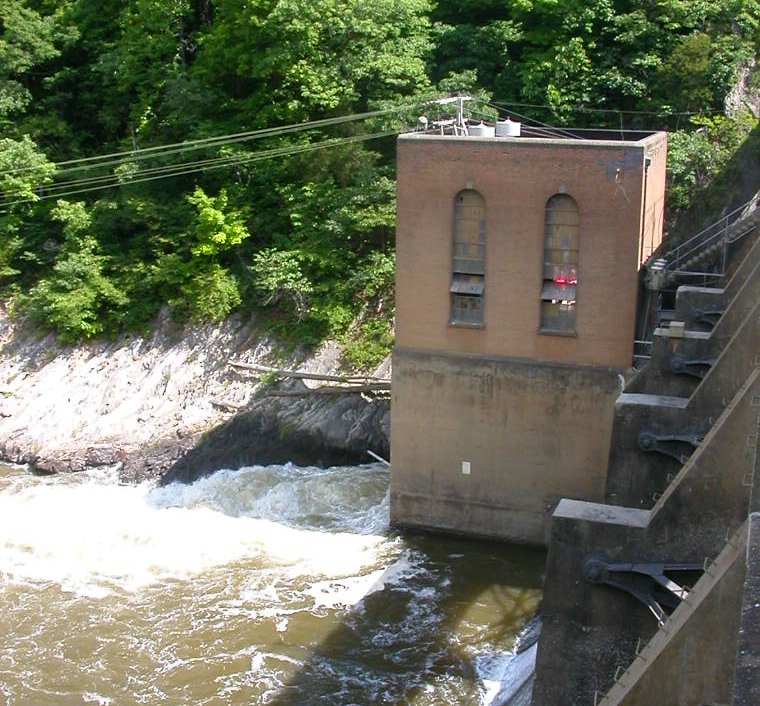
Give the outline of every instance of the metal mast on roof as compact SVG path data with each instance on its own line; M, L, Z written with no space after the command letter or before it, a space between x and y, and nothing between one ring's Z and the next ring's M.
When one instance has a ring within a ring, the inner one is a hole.
M440 128L441 134L444 134L445 127L451 127L454 135L468 136L468 131L466 121L464 117L464 102L472 99L470 95L464 94L446 98L438 99L434 101L436 104L443 105L456 103L457 107L456 119L434 121L433 126Z

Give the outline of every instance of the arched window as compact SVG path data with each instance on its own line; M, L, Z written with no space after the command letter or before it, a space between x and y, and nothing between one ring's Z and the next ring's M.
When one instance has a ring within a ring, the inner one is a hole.
M578 233L579 211L577 204L573 198L564 194L556 194L547 201L545 215L543 272L543 280L541 292L541 315L540 326L541 330L551 332L575 332L575 325L576 292L578 280L578 264L579 242Z
M452 259L452 277L450 291L450 322L454 324L483 325L483 310L485 259L485 203L483 197L476 191L468 189L460 192L455 196Z

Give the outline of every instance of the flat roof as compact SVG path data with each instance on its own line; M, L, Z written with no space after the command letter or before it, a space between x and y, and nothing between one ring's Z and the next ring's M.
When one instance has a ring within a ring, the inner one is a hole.
M503 141L531 144L553 145L560 144L575 145L592 144L597 146L608 145L640 145L657 137L667 135L664 131L627 130L547 127L537 127L520 124L520 134L516 136L503 136L465 135L440 132L434 129L399 134L399 139L453 140L498 142ZM470 128L481 127L470 123Z

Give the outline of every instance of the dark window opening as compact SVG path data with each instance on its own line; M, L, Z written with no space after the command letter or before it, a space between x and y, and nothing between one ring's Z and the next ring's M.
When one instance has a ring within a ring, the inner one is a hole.
M485 288L485 205L483 197L476 191L470 189L459 192L455 198L454 207L454 226L452 250L452 277L450 291L450 320L451 324L483 325L484 313L483 301Z
M558 194L547 200L545 216L543 274L541 293L540 330L549 332L574 333L576 325L576 293L578 281L578 265L579 243L578 233L579 211L575 200L564 194Z

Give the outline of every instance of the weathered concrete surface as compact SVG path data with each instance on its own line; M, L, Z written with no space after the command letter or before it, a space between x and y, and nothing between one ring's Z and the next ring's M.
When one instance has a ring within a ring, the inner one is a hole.
M746 573L741 610L732 700L732 706L755 706L760 703L760 503L754 503L755 511L750 516L748 523L748 538L745 559ZM760 486L756 479L755 489Z
M593 552L603 550L611 559L623 561L702 562L717 556L725 546L726 537L736 532L746 519L756 452L755 444L760 394L760 369L755 369L700 445L651 510L601 505L563 500L555 511L546 571L542 634L539 645L533 706L548 706L593 703L594 693L604 694L612 685L617 668L632 663L639 639L646 643L655 633L658 625L648 609L626 593L605 586L587 584L583 575L583 561ZM727 672L734 670L732 662L721 666Z
M645 451L640 442L642 432L649 432L656 435L703 435L756 368L760 349L760 300L756 299L726 345L720 351L713 366L697 386L689 398L678 405L658 401L673 399L668 397L624 393L616 403L606 487L606 500L611 503L637 507L651 507L681 467L682 461L662 454ZM687 443L678 443L673 448L687 458L692 451Z
M645 394L662 394L665 390L669 396L689 398L699 383L699 378L686 374L676 374L674 370L676 362L679 358L685 361L694 360L715 361L722 347L716 345L716 339L712 339L709 332L684 330L683 335L677 338L670 336L668 328L656 328L653 335L650 362L626 387L626 393ZM704 374L709 370L708 365L693 367L698 372Z
M756 706L760 681L760 583L757 579L758 548L752 515L747 539L747 514L758 512L758 438L760 423L760 313L756 281L750 284L741 277L758 278L757 259L741 264L727 291L686 288L682 305L719 300L726 313L713 330L714 340L687 327L683 334L671 325L654 347L652 365L636 377L617 403L608 476L606 505L562 500L554 514L545 581L542 635L539 644L533 706L582 705L597 703L610 691L603 704L719 705ZM709 567L708 571L658 632L657 622L644 605L625 592L597 582L599 572L583 575L584 560L601 552L616 561L678 563ZM673 384L665 371L672 352L716 352L715 363L687 396L680 380ZM682 439L669 448L679 459L643 450L655 448L652 437L641 442L640 432L647 430L663 436L705 432L696 449L682 453ZM757 240L745 240L741 250L757 256Z
M736 653L739 612L744 584L747 529L745 524L693 587L688 596L636 656L603 699L599 701L598 706L651 706L655 704L677 704L730 703L733 684L733 665Z
M640 433L661 434L701 434L707 431L706 420L688 413L688 399L669 396L632 393L624 393L617 398L611 436L611 447L606 481L605 500L612 504L636 507L650 507L654 504L657 493L661 493L668 484L669 478L675 475L683 465L679 460L656 453L643 451L639 443ZM678 445L676 450L688 456L694 448L684 442Z
M676 293L676 307L673 320L685 324L683 335L675 335L669 326L657 327L652 335L651 361L626 385L626 392L634 393L667 394L671 396L690 397L699 383L698 379L685 374L673 374L677 359L687 360L691 359L715 361L749 312L760 298L760 237L748 242L748 253L731 275L723 288L709 287L680 286ZM696 367L703 374L707 372L707 367Z
M393 409L392 421L391 522L401 526L439 529L545 546L551 513L560 497L567 496L601 500L614 400L621 386L617 371L589 366L541 365L530 361L435 354L397 349L394 354Z
M75 471L91 466L121 463L125 481L157 476L179 462L178 477L191 478L194 472L183 458L206 433L207 451L192 453L199 474L210 471L212 462L229 468L244 458L263 462L297 459L311 463L360 458L358 437L372 429L381 436L366 441L378 453L387 453L388 400L369 403L356 395L352 401L328 396L309 402L307 397L272 400L257 395L260 380L227 365L231 359L245 363L273 363L272 343L255 331L255 322L233 318L219 325L179 327L165 314L151 336L128 335L111 342L99 341L77 347L62 346L52 337L17 324L3 313L0 317L0 458L6 461L31 464L44 471ZM331 343L310 357L294 357L284 365L319 373L339 372L340 349ZM209 432L222 425L216 437Z
M679 372L679 361L711 361L714 366L723 350L760 299L760 261L747 274L747 278L733 286L737 278L746 268L742 267L725 289L713 289L689 287L679 287L676 300L677 310L674 320L684 322L687 327L683 334L674 335L670 327L657 328L653 335L650 364L639 373L626 389L629 393L661 393L666 390L668 395L688 397L692 395L699 383L699 378ZM694 310L703 311L713 310L723 312L711 330L700 330L694 325ZM706 375L710 368L706 365L691 367L694 371ZM760 260L760 238L752 252L756 251ZM725 299L730 291L734 295L729 299ZM684 299L689 303L683 304Z
M755 452L754 480L750 499L751 511L748 521L747 551L745 556L746 572L738 637L732 706L754 706L760 703L760 449L757 442L760 437L760 397L757 401L758 407L758 422L757 433L748 440L748 444L754 444Z
M593 703L594 693L603 693L609 688L616 665L626 664L634 650L642 630L653 631L657 624L648 610L625 593L602 587L591 588L585 583L582 572L583 562L591 551L599 547L598 537L604 537L604 547L612 547L612 559L645 558L642 554L622 552L639 536L649 514L648 510L636 510L633 516L627 508L618 509L600 505L563 500L555 512L552 524L552 537L549 547L542 608L542 633L539 640L532 706L587 706ZM585 511L579 511L578 505L586 505Z
M715 287L681 286L677 289L674 320L685 322L690 329L698 329L711 330L700 319L705 311L716 311L727 310L740 289L748 285L752 286L750 281L757 273L757 266L760 262L760 239L755 238L747 243L747 254L741 258L723 286ZM717 325L725 325L718 320Z

